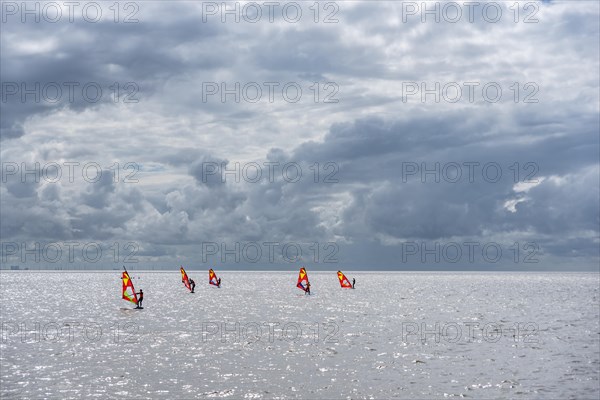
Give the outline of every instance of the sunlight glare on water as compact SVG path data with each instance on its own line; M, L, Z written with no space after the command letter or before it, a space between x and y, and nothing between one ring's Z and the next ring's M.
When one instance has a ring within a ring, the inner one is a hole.
M190 270L189 275L197 281L196 294L185 291L178 271L166 272L130 271L137 290L144 289L144 310L133 310L133 305L121 299L120 272L2 272L1 296L2 306L1 382L2 398L72 398L76 397L125 398L434 398L464 396L472 398L596 398L599 386L599 291L597 274L573 273L385 273L347 272L348 278L356 277L356 290L339 288L336 272L309 272L313 294L307 297L295 287L297 272L222 272L223 288L210 288L206 272Z

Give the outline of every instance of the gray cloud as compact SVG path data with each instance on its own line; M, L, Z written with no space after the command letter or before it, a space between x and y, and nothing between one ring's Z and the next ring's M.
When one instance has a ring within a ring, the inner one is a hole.
M599 88L598 3L539 3L538 24L514 23L507 2L501 22L488 23L478 14L474 23L421 22L418 15L402 21L402 4L391 2L339 2L338 24L315 23L307 6L302 21L294 24L277 15L274 21L222 23L217 14L204 23L201 3L142 2L135 24L100 22L21 23L17 17L1 25L3 91L12 83L29 87L56 82L98 83L104 93L98 102L86 101L78 90L72 102L64 93L59 102L21 100L20 94L3 97L0 128L2 163L98 162L104 172L99 182L87 182L78 171L73 182L24 181L19 174L3 177L1 191L2 241L135 241L142 259L157 265L202 262L201 243L269 242L320 243L337 243L337 265L355 268L429 269L536 269L597 269L599 234ZM541 262L535 265L504 259L497 263L460 262L402 259L406 243L444 244L469 241L501 243L507 250L514 243L537 243ZM464 96L455 103L403 93L403 83L414 81L428 86L478 81L474 102ZM257 103L214 95L205 102L203 82L226 84L227 89L254 81L263 87L263 97ZM252 182L219 173L223 164L230 170L256 162L266 175L266 162L278 162L274 179ZM480 88L490 81L502 86L502 98L494 104L482 98ZM283 100L280 90L289 81L302 86L302 97L294 103ZM302 178L292 183L279 169L290 162L302 168ZM439 183L430 175L408 174L404 167L440 168ZM495 182L480 170L489 163L499 166L503 175ZM324 103L328 81L337 84L336 102ZM128 82L135 82L137 103L124 103ZM461 165L462 179L450 183L443 174ZM262 268L296 266L279 259L258 264ZM278 82L273 101L269 101L264 82ZM537 84L536 102L523 102L532 92L524 84ZM477 166L473 181L469 182L467 162ZM114 82L120 86L120 101L114 102ZM207 174L208 167L220 166L216 174ZM225 262L237 269L248 265ZM515 103L515 82L520 92Z

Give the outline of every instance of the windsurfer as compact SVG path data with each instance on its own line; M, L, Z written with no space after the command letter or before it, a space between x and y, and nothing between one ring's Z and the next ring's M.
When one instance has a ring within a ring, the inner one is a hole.
M137 307L140 308L142 308L143 295L143 291L141 288L138 294L137 292L138 298Z
M306 285L305 294L311 295L310 294L310 282L307 281Z
M220 276L217 280L217 285L220 289L221 282L221 280Z
M193 279L190 279L189 281L191 289L191 293L194 293L194 290L196 285Z
M355 278L353 278L352 283L352 287L354 290L355 282Z

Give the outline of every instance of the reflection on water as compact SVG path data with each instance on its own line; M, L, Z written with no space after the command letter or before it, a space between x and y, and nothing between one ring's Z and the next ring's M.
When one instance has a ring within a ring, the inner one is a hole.
M193 295L184 290L178 270L170 273L132 272L134 284L145 291L144 310L133 310L132 305L120 299L120 276L119 272L77 273L35 272L2 272L2 341L1 348L2 398L79 397L178 398L209 397L252 398L421 398L467 396L473 398L596 398L599 391L599 351L600 345L598 276L594 274L426 273L348 273L349 278L356 277L357 290L340 289L336 273L310 272L313 296L305 296L295 286L296 272L224 272L221 290L199 283ZM206 271L187 271L198 282L205 282Z

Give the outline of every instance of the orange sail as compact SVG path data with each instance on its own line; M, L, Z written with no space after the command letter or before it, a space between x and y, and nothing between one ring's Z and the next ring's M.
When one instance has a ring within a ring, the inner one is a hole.
M307 288L308 278L307 273L304 267L302 267L299 272L299 275L297 283L297 287L305 291L307 290Z
M340 284L342 288L352 288L352 285L344 274L340 271L337 272L337 273Z
M219 287L220 287L218 278L212 268L209 271L209 284Z
M192 290L191 287L187 274L184 269L185 268L181 267L180 270L182 277L182 281L187 289L190 291Z
M134 288L132 281L126 269L122 274L122 298L133 303L137 305L138 303L137 295Z

